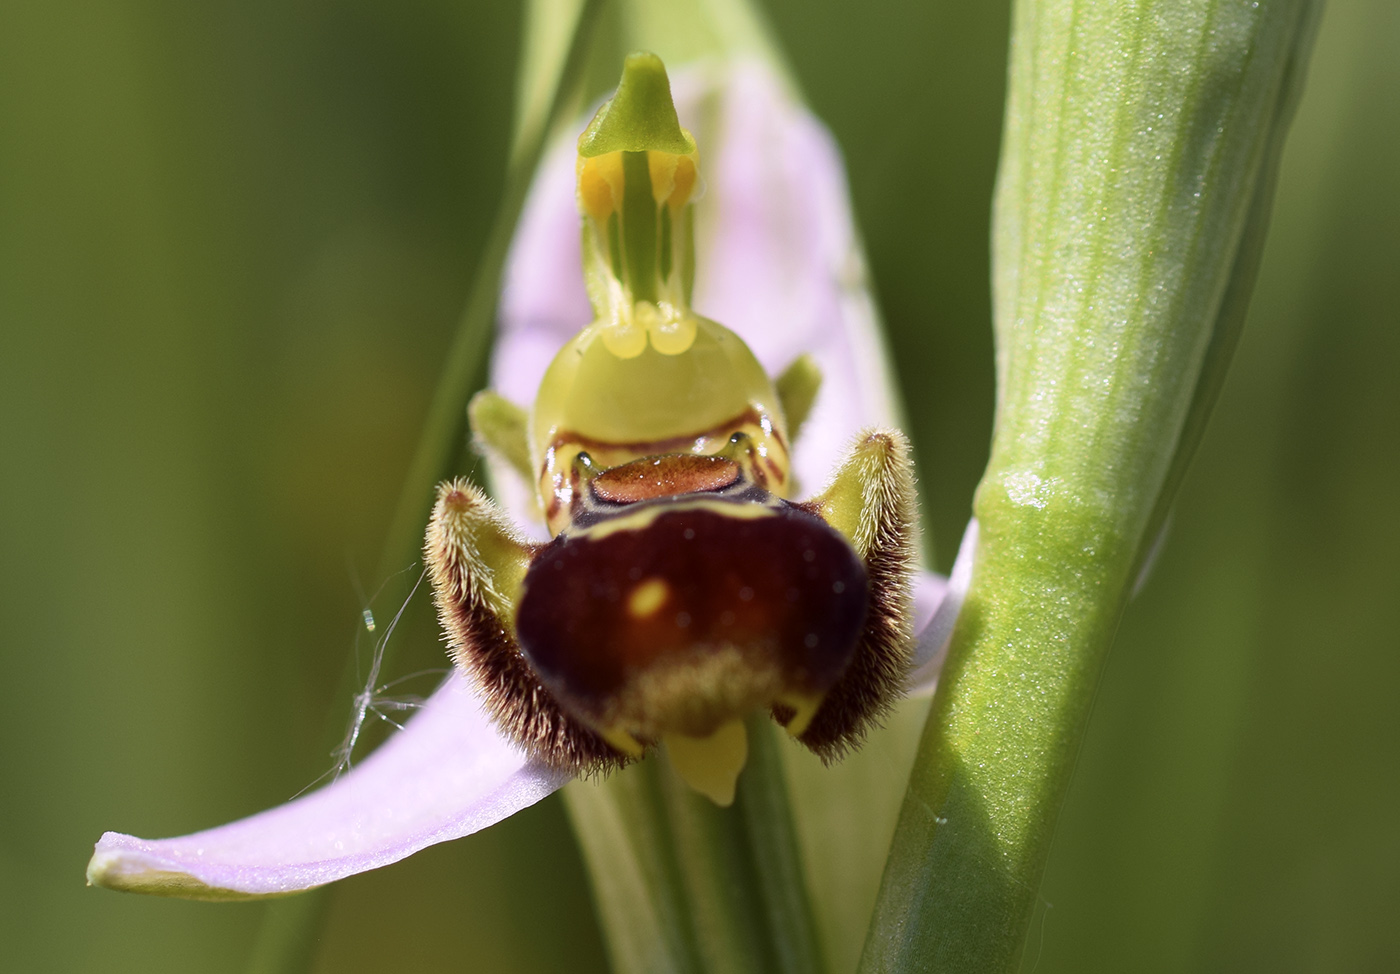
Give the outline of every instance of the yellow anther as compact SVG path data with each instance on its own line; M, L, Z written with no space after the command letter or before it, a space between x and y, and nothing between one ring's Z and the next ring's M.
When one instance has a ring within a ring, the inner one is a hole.
M619 151L593 157L580 157L578 161L578 197L580 206L587 215L603 224L619 207L623 192L623 175L622 156Z
M673 154L650 150L647 154L648 165L653 197L658 205L665 203L673 193L675 182L675 176L679 157Z
M678 155L651 150L648 154L648 163L653 195L658 205L665 204L676 210L688 203L697 182L697 153L688 155Z
M678 209L688 203L695 188L698 176L698 153L684 156L675 156L676 164L672 174L672 189L666 200L673 209Z
M652 578L643 582L633 589L628 599L627 608L630 615L637 619L644 619L651 616L661 608L669 596L670 590L666 582L659 578Z
M691 787L724 808L733 803L738 776L747 761L747 737L744 724L737 719L722 725L708 737L699 738L667 733L663 738L668 756L678 775Z

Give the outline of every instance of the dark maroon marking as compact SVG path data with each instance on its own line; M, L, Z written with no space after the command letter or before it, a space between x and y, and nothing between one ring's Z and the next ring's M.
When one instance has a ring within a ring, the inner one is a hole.
M731 486L738 481L742 470L735 461L721 457L689 454L674 454L666 456L645 458L607 470L590 481L595 496L604 501L623 504L682 494L715 491Z
M781 689L820 695L840 679L855 652L867 610L868 582L865 568L846 540L818 517L785 504L768 516L747 519L706 508L666 510L641 529L619 530L595 540L586 532L558 537L539 551L527 573L515 623L521 649L546 687L570 709L593 723L617 718L616 705L635 680L652 672L673 674L704 663L706 656L733 646L742 656L747 671L781 675ZM637 588L655 578L665 583L668 597L655 610L638 619L628 603ZM667 714L628 714L649 732L666 729ZM687 702L693 714L714 704L716 718L725 719L722 700ZM744 698L744 686L711 688L729 699Z

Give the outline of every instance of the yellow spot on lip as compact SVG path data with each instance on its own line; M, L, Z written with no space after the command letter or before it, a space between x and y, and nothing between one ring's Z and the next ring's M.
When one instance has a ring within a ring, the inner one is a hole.
M670 592L668 584L660 578L649 578L632 590L627 601L627 611L633 618L644 619L656 613L668 599Z

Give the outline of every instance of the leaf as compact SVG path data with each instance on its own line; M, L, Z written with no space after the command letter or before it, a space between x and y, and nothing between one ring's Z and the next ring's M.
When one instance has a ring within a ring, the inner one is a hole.
M1310 43L1314 3L1022 2L1015 9L1010 91L993 221L998 395L992 458L974 503L981 529L970 588L915 764L862 961L862 971L1014 971L1096 685L1149 532L1166 508L1219 386L1251 286L1276 161Z

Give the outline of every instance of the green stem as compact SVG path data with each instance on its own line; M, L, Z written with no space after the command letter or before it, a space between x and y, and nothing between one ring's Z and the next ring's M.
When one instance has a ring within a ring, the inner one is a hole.
M721 809L683 784L660 754L600 781L573 782L565 791L569 811L587 863L614 971L618 974L738 974L767 972L818 974L822 967L773 727L764 717L749 721L751 749L734 807Z
M780 746L781 731L763 714L748 721L749 762L739 782L736 806L743 817L776 955L775 971L791 974L820 971L824 968L788 792Z
M701 974L704 968L689 911L658 762L647 761L620 771L601 781L581 780L569 784L564 792L567 807L586 862L614 973Z
M684 899L694 930L703 972L714 973L757 974L774 969L775 951L767 926L761 886L750 850L742 813L737 807L722 809L692 790L672 772L668 762L654 755L651 773L660 779L666 815L669 819Z
M995 213L994 241L998 398L992 458L975 500L981 531L972 583L914 766L862 959L862 972L1016 970L1061 804L1066 793L1098 679L1149 535L1165 512L1218 391L1252 285L1277 158L1307 54L1315 5L1303 0L1266 3L1088 0L1017 0L1011 78Z

